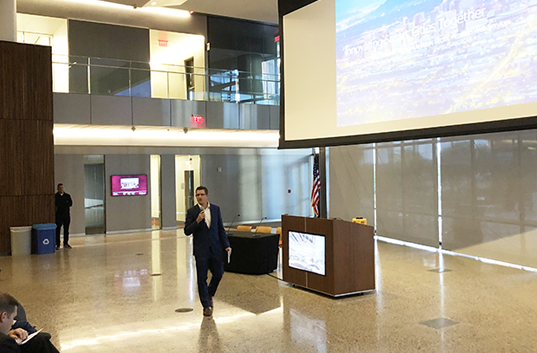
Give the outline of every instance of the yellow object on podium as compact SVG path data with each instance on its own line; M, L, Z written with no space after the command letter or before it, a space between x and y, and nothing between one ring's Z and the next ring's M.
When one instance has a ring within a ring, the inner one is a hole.
M353 218L352 221L353 223L364 224L362 225L367 225L367 219L365 218L359 217L357 218Z

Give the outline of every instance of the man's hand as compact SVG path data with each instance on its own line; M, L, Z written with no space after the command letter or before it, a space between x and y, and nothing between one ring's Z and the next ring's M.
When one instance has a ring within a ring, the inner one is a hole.
M26 330L19 328L17 328L17 329L9 331L8 333L8 337L9 336L15 340L18 345L22 344L22 342L28 338L28 333Z
M201 211L198 215L196 222L199 223L204 219L205 219L205 211L203 211L205 210Z
M228 254L228 256L231 255L231 251L232 251L231 247L227 247L225 250Z

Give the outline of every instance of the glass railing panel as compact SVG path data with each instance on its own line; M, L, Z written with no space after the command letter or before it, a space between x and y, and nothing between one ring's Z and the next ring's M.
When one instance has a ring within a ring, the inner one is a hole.
M243 103L274 105L279 104L279 93L280 89L279 76L268 73L252 73L235 70L228 71L176 65L123 61L124 60L53 55L53 85L55 92L64 92L85 94L150 97L156 98Z
M152 97L151 93L152 89L151 72L147 69L140 69L130 68L130 78L131 92L132 96L139 97Z
M151 97L154 98L168 99L170 97L169 90L169 78L168 80L169 73L165 71L152 70L150 73L151 87L150 85L151 93Z
M128 68L97 66L90 66L90 86L91 94L102 95L129 96L131 95L130 86L130 69Z
M203 73L199 74L193 73L195 74L184 74L187 76L187 80L192 80L195 84L189 88L188 96L190 100L203 101L207 101L207 95L205 85L206 87L206 77Z
M184 100L188 99L187 96L187 92L184 73L168 72L168 83L169 97L167 98L174 99L180 99Z

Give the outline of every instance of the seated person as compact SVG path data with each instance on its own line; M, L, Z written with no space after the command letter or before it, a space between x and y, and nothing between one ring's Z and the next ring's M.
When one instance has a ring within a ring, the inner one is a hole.
M0 353L58 353L58 351L50 341L50 334L44 333L39 333L32 338L27 342L22 344L28 337L28 332L21 328L10 329L15 323L15 319L20 303L9 294L0 292Z
M13 330L17 328L21 328L28 332L28 334L31 334L37 332L37 331L34 326L31 325L27 320L25 311L23 307L19 304L17 307L17 315L15 318L16 322L14 324L11 328L11 330Z

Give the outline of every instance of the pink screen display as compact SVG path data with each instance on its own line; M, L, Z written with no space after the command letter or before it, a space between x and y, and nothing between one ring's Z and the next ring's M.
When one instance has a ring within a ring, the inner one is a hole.
M143 195L147 195L147 175L113 175L111 178L111 184L112 196L128 196Z

